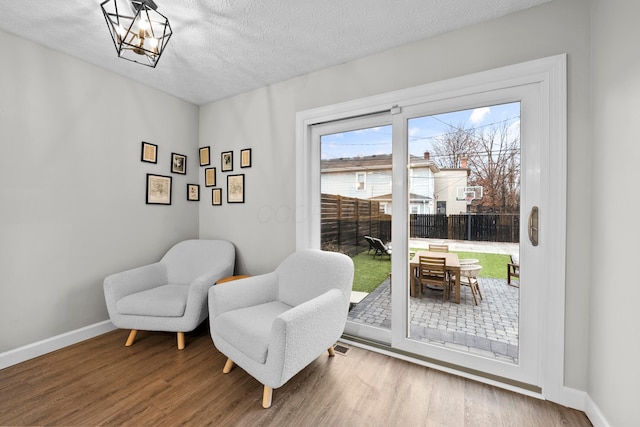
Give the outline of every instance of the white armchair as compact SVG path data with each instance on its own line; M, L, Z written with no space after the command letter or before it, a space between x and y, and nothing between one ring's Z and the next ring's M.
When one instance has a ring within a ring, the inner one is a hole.
M207 303L208 290L217 280L233 274L235 262L235 248L230 242L221 240L187 240L174 245L159 262L109 276L104 281L104 289L106 304L111 321L118 328L131 329L126 346L132 345L138 330L177 332L178 349L184 349L184 333L192 331L208 316Z
M223 371L228 374L235 363L264 385L263 408L271 407L272 390L281 386L325 351L334 356L333 345L343 333L347 317L354 272L353 262L347 255L317 250L303 250L290 255L273 272L218 285L209 290L210 331L215 347L228 358Z

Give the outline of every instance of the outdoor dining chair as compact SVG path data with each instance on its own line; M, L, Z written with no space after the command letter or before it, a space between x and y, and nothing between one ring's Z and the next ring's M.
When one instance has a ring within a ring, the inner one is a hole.
M418 294L421 298L423 291L423 286L428 286L431 288L440 288L443 292L443 300L448 298L449 290L449 283L447 279L446 260L444 257L438 257L420 256L419 260L418 275L418 280L419 290Z
M429 248L428 246L429 251L436 252L449 252L449 247L448 245L440 244L429 244Z
M482 266L478 265L461 265L460 272L460 286L467 286L470 288L475 305L478 305L478 297L483 300L482 294L479 285L477 276L482 268Z

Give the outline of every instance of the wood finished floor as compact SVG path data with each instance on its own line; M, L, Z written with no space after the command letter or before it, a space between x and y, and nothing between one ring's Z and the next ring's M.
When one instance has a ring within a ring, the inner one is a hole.
M124 347L128 331L118 330L0 371L0 425L91 426L95 425L168 426L439 426L591 426L590 422L582 412L468 380L351 346L349 353L329 358L325 353L281 388L274 390L272 408L261 408L262 386L237 366L230 374L221 374L226 358L213 347L206 324L187 336L187 348L182 351L177 350L175 334L140 332L133 347Z

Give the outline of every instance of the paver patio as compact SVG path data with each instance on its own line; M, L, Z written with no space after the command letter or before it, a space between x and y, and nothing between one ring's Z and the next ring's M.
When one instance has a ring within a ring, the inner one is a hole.
M410 336L415 339L510 362L517 363L518 357L518 317L519 289L506 284L506 279L479 278L479 283L484 299L475 306L469 287L462 286L460 305L450 301L443 301L441 291L425 289L422 299L410 297ZM388 278L349 312L348 320L355 322L390 329L391 325L391 298Z

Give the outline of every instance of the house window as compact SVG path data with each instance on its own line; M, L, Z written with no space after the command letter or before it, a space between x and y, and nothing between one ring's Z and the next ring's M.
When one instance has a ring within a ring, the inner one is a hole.
M365 191L366 189L366 173L362 172L357 172L356 175L356 190L359 191Z

